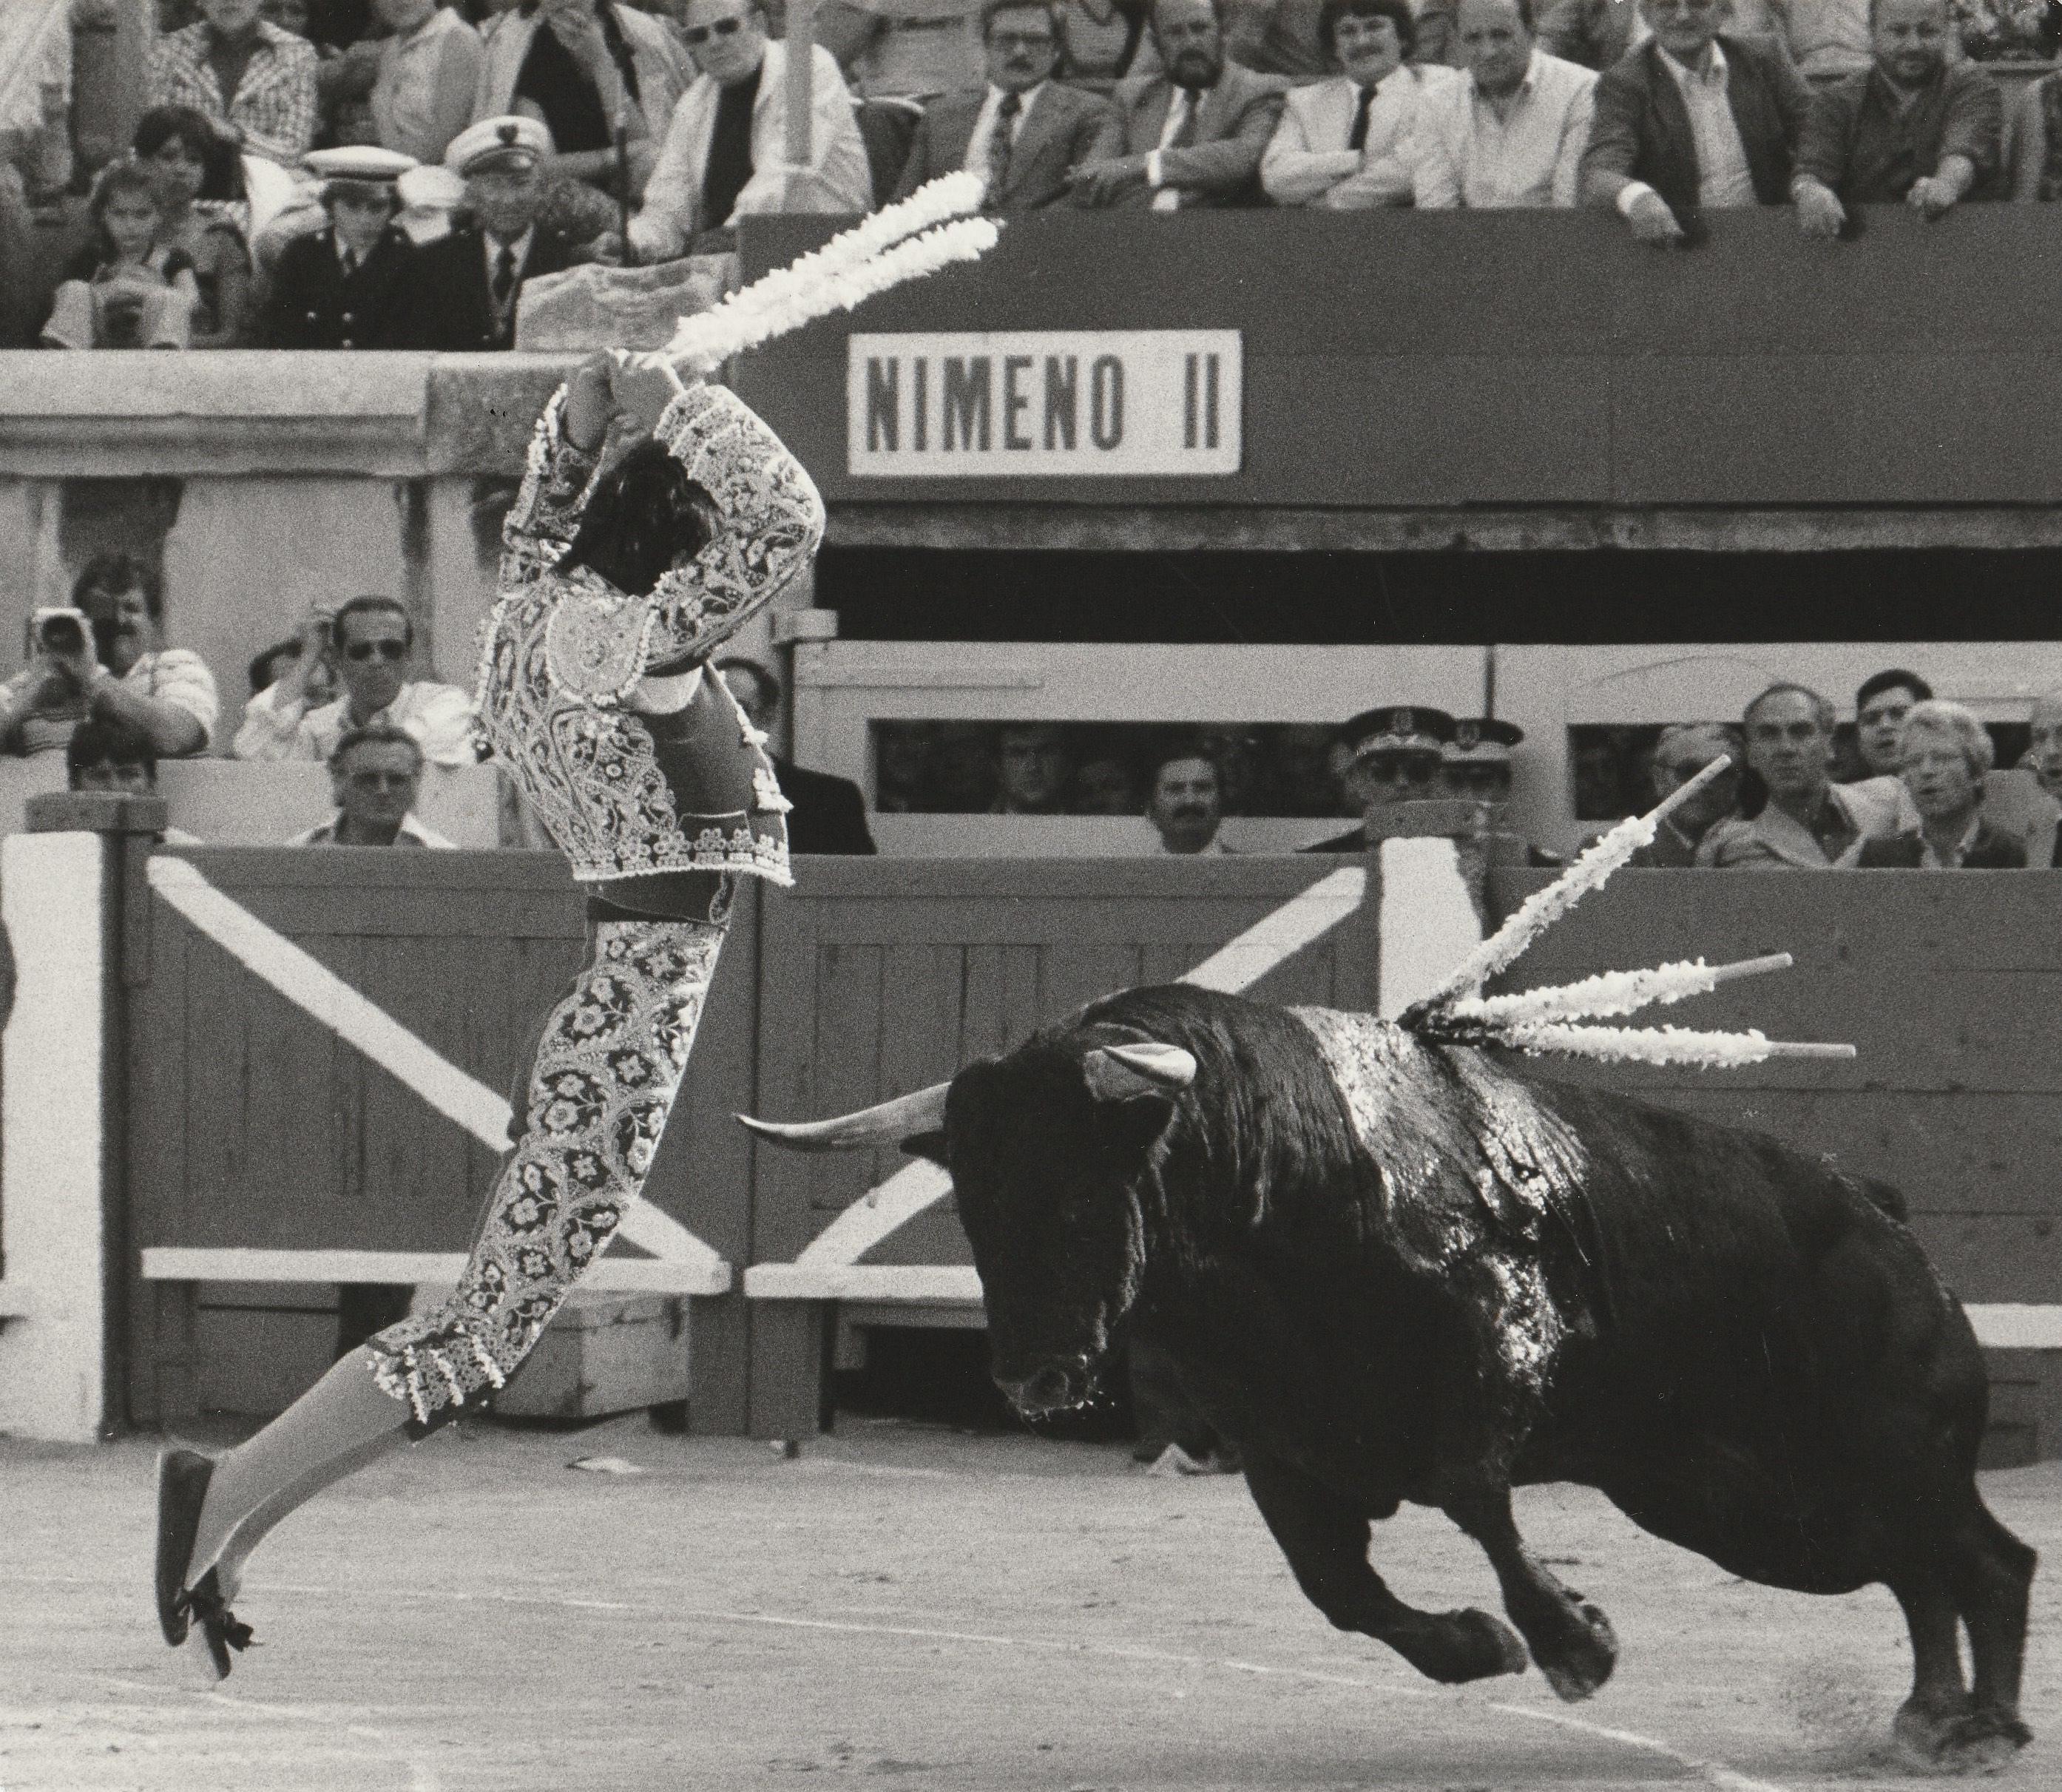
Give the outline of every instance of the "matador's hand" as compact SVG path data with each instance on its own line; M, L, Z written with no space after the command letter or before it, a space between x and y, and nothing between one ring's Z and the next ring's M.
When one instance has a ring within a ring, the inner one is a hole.
M601 447L609 423L619 408L613 390L614 362L607 353L590 355L571 379L561 419L566 437L573 447L591 454Z

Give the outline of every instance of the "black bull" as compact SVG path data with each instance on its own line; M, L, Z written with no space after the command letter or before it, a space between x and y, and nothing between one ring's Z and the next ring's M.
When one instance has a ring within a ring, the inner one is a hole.
M897 1138L948 1169L985 1291L997 1381L1026 1411L1049 1410L1085 1399L1115 1339L1128 1334L1158 1343L1206 1414L1242 1449L1250 1492L1306 1595L1336 1626L1375 1636L1442 1682L1522 1670L1526 1647L1563 1698L1587 1697L1612 1671L1616 1643L1602 1612L1559 1582L1525 1546L1510 1508L1512 1485L1568 1480L1597 1487L1640 1526L1756 1582L1825 1594L1887 1584L1908 1619L1916 1673L1897 1729L1907 1746L1958 1766L2007 1754L2028 1738L2016 1710L2033 1554L1986 1510L1973 1478L1988 1403L1984 1365L1968 1321L1904 1224L1900 1197L1762 1136L1532 1074L1507 1054L1431 1045L1366 1017L1274 1008L1173 986L1122 992L933 1090L842 1121L762 1131L817 1149ZM1409 1501L1438 1508L1486 1550L1516 1630L1482 1610L1422 1613L1398 1601L1368 1563L1370 1525ZM1957 1626L1967 1630L1974 1679L1964 1681Z

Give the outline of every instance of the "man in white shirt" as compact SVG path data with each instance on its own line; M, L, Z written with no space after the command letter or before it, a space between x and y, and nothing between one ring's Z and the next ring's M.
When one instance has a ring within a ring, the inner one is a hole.
M1067 198L1070 171L1090 153L1111 108L1102 97L1057 83L1053 78L1061 47L1061 7L1053 0L989 0L981 14L987 80L983 86L942 96L929 105L917 126L893 198L902 199L932 179L962 169L982 174L989 187L984 209L993 214L1020 212L1049 206Z
M413 736L392 726L377 725L348 731L339 742L329 764L335 811L328 820L292 837L285 844L423 848L455 850L454 844L419 823L411 813L424 765L423 752Z
M1145 816L1158 835L1162 853L1184 856L1222 856L1226 852L1218 836L1224 810L1220 780L1215 763L1191 744L1163 752L1155 769Z
M1591 121L1595 74L1537 50L1534 42L1532 0L1459 0L1457 30L1466 67L1462 79L1421 105L1414 154L1414 203L1422 209L1571 208L1577 202L1579 166Z
M195 651L162 646L162 590L158 570L133 555L117 552L95 555L74 582L74 603L78 614L46 616L34 631L28 666L0 688L0 749L24 756L63 749L77 725L89 717L126 724L141 731L160 758L195 756L208 750L219 717L219 697L212 674Z
M812 45L811 162L807 168L792 168L785 160L788 45L768 39L767 20L756 0L688 0L681 31L699 71L674 112L630 233L635 248L648 261L681 255L700 232L725 227L739 216L785 212L863 213L872 206L872 174L848 90L834 58L820 45Z
M466 693L448 684L409 680L413 647L412 623L403 606L389 596L355 596L339 609L331 626L331 647L344 695L324 707L311 710L306 699L307 680L322 650L319 635L279 681L251 698L235 743L235 757L247 760L330 762L346 734L378 726L398 729L415 740L427 762L447 768L477 764L471 731L472 707Z
M1344 71L1339 77L1290 90L1282 119L1262 159L1260 179L1268 196L1277 206L1349 210L1410 203L1413 175L1402 151L1411 142L1423 98L1458 82L1457 72L1438 66L1417 67L1407 61L1417 42L1417 25L1406 0L1325 0L1318 17L1318 35L1326 53Z

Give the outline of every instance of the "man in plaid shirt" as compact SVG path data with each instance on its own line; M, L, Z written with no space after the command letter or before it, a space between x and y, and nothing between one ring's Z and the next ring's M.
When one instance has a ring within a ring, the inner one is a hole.
M285 166L295 166L312 142L318 122L315 53L310 42L261 20L259 0L198 0L203 22L157 39L150 52L149 67L150 104L188 106L215 122L247 151Z

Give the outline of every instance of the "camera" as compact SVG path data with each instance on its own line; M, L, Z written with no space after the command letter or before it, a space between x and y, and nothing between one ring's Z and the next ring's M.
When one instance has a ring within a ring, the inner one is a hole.
M34 615L34 639L45 651L69 655L85 651L88 640L89 620L83 611L70 607L38 608Z

